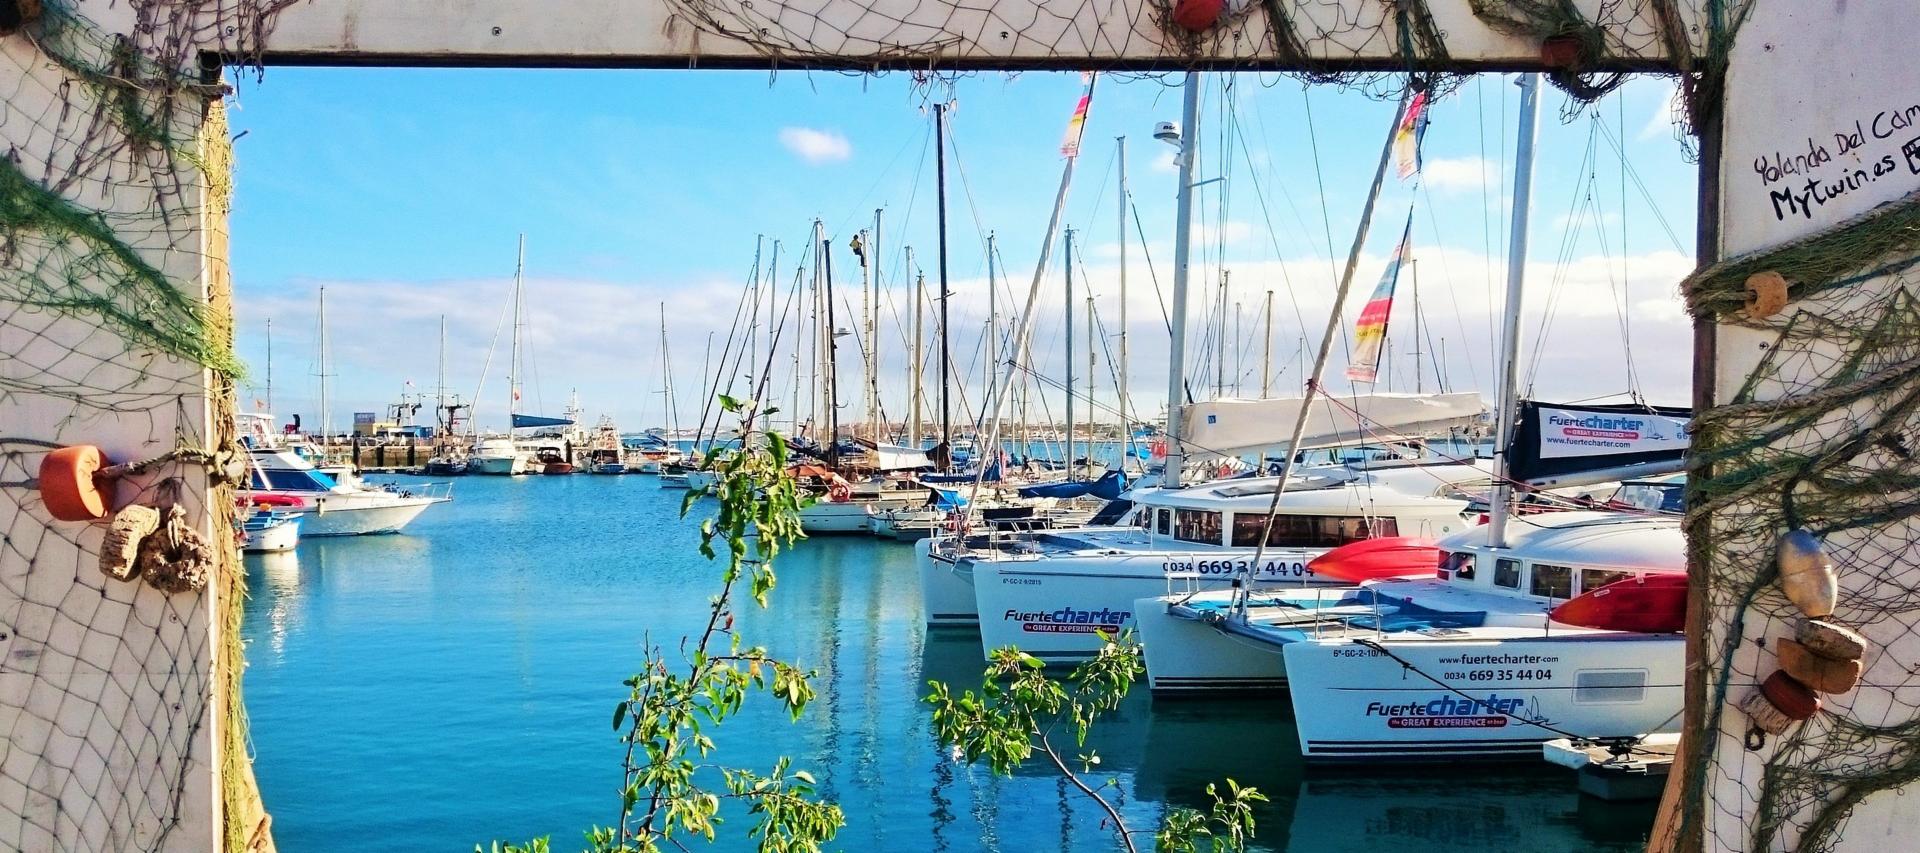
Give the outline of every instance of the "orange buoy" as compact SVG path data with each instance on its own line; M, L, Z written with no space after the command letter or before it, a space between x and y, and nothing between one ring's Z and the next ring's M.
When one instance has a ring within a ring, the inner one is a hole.
M96 473L103 467L104 461L100 448L90 445L77 445L54 449L43 458L38 475L39 491L46 509L55 519L63 521L99 521L107 516L108 502L95 480Z
M1780 638L1775 641L1778 664L1783 671L1816 692L1830 694L1843 694L1851 691L1858 685L1863 668L1861 659L1836 659L1824 657L1792 639Z
M1200 32L1212 28L1218 21L1224 8L1224 0L1177 0L1172 11L1172 19L1177 25L1194 32Z

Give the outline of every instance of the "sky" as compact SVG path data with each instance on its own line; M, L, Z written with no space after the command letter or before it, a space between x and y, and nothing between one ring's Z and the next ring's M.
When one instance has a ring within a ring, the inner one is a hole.
M240 342L253 407L321 422L318 299L326 289L330 424L343 430L356 412L382 412L405 393L436 393L444 317L447 392L477 402L480 427L503 427L508 412L509 312L519 238L525 238L522 412L556 415L576 393L589 424L607 414L624 430L696 422L748 282L758 273L787 305L819 221L831 245L843 421L863 417L861 267L847 244L879 211L877 381L887 417L906 412L912 274L939 290L932 102L948 102L948 264L956 410L979 405L988 300L987 234L995 235L997 312L1005 324L1026 300L1062 171L1061 136L1083 84L1078 74L978 74L929 85L906 75L722 71L273 68L242 81L230 105L237 154L233 252ZM1195 396L1251 396L1296 394L1322 332L1396 103L1276 75L1204 76L1186 375ZM1655 403L1685 404L1689 331L1676 285L1692 267L1695 177L1673 122L1671 81L1645 77L1581 111L1544 86L1522 325L1522 379L1537 398L1566 402L1634 392ZM1512 76L1481 75L1433 105L1418 180L1388 179L1360 257L1326 377L1342 391L1351 328L1409 220L1414 266L1400 277L1379 390L1477 390L1490 400L1507 247L1518 91ZM1172 147L1153 138L1155 122L1179 120L1181 77L1099 76L1062 224L1074 230L1074 385L1085 386L1088 339L1097 340L1094 401L1100 420L1114 421L1121 271L1115 137L1125 136L1131 224L1126 267L1132 410L1149 419L1165 406L1176 177ZM1067 310L1063 235L1041 280L1028 373L1035 419L1061 418ZM789 318L768 387L809 411L810 355L795 373L789 344L807 333ZM1217 346L1221 280L1226 279L1224 383ZM677 416L666 405L662 323ZM1271 367L1262 339L1272 290ZM1084 300L1091 292L1097 327L1089 336Z

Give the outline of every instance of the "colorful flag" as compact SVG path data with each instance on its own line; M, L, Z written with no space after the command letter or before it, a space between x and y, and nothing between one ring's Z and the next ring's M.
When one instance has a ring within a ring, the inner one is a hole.
M1414 94L1395 134L1394 146L1398 163L1398 177L1405 179L1417 173L1420 168L1420 145L1427 122L1426 110L1428 103L1427 92L1421 91Z
M1403 236L1372 296L1363 309L1356 324L1354 354L1346 374L1349 380L1360 382L1375 382L1379 360L1385 339L1399 270L1410 256L1410 229L1412 216L1410 211Z
M1085 84L1085 88L1068 123L1065 135L1060 149L1063 156L1070 158L1076 158L1080 152L1081 139L1094 85L1094 74L1083 72L1082 77Z

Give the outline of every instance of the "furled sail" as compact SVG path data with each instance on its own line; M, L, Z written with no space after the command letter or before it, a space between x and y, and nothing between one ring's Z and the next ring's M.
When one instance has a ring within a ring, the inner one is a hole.
M1313 400L1299 449L1363 442L1375 442L1444 432L1450 428L1467 427L1481 420L1488 409L1475 392L1439 394L1376 393L1353 395L1319 395ZM1244 400L1224 399L1186 405L1183 441L1189 454L1213 454L1229 456L1280 449L1287 441L1289 429L1298 416L1304 399L1297 397Z

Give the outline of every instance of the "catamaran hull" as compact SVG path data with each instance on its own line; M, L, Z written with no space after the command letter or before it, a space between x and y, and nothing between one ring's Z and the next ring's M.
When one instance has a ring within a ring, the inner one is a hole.
M1284 653L1303 756L1315 762L1360 762L1483 759L1540 759L1542 742L1571 735L1589 738L1626 737L1678 730L1683 688L1683 638L1679 635L1571 635L1527 640L1461 641L1371 639L1378 649L1352 640L1316 640L1285 644Z
M1163 598L1138 599L1133 608L1138 622L1137 638L1143 646L1149 686L1155 696L1191 696L1220 693L1267 693L1287 690L1289 684L1282 649L1228 633L1213 623L1170 614L1168 601Z
M344 506L330 498L322 498L317 508L307 510L301 514L301 536L316 537L362 535L398 532L440 499L395 497L378 503L355 501Z
M1182 591L1227 589L1249 558L1242 554L1137 554L1050 557L1042 560L963 560L962 568L971 566L984 653L1011 645L1049 664L1073 663L1091 657L1120 632L1136 628L1135 601L1169 594L1171 584ZM1260 581L1315 585L1322 583L1304 567L1317 553L1277 552L1264 557Z
M943 541L929 538L915 543L915 560L919 570L926 626L936 628L962 628L977 629L980 623L971 570L960 569L952 559L934 553L934 546Z

